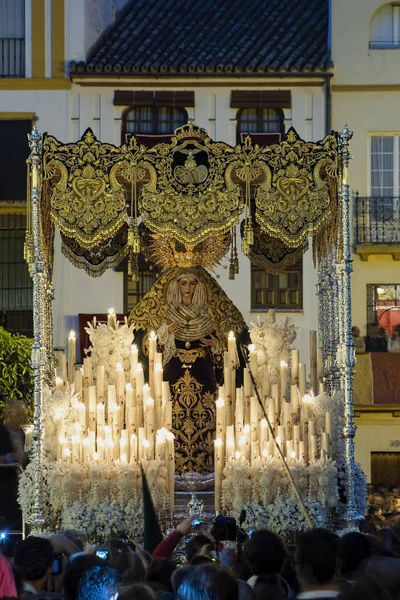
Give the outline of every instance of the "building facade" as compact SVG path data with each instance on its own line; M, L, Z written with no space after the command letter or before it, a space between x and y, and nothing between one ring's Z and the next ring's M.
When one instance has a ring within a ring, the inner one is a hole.
M2 44L0 90L0 128L3 152L15 158L17 145L21 157L13 162L13 177L4 166L4 177L12 190L18 178L21 184L19 194L1 197L2 243L10 250L16 247L12 238L17 220L21 229L24 224L23 166L26 133L36 118L41 132L48 132L64 142L75 142L89 126L100 140L120 145L133 132L150 144L153 136L170 137L174 130L191 118L214 138L234 145L249 133L262 144L277 141L293 125L303 139L316 140L323 138L329 126L329 84L331 76L327 1L297 2L294 12L289 4L284 11L278 2L238 2L228 10L223 3L162 0L158 3L100 0L1 0L0 7L8 17ZM309 330L317 328L316 276L310 249L300 261L278 276L269 274L251 265L247 257L240 255L240 272L233 282L228 278L228 261L217 270L219 282L249 322L274 306L285 316L292 316L299 328L298 343L303 359L307 362ZM79 315L103 314L112 306L119 313L127 312L155 279L144 265L139 287L130 283L124 265L97 278L91 278L68 262L62 253L60 237L56 234L54 285L55 293L54 316L55 346L65 346L69 329L79 329ZM10 289L2 298L3 322L12 330L18 330L18 313L32 308L17 299L12 283L13 261L4 259L0 287ZM24 280L27 299L30 282ZM22 261L20 241L18 260ZM25 330L30 331L25 317Z
M334 76L332 82L332 128L340 128L346 121L354 134L351 144L352 159L350 167L350 180L352 197L353 249L352 303L354 325L360 327L362 336L366 334L368 323L384 327L389 338L400 319L398 294L400 281L399 160L399 132L398 107L400 99L400 38L399 31L400 7L397 2L387 3L376 0L355 1L335 0L332 4L332 57L334 64ZM397 483L400 479L400 454L396 451L399 419L397 389L398 356L391 356L359 355L356 370L357 433L356 438L356 458L361 461L369 480L374 482ZM387 389L387 404L377 404L377 389L379 385ZM380 369L376 368L375 362L380 360Z

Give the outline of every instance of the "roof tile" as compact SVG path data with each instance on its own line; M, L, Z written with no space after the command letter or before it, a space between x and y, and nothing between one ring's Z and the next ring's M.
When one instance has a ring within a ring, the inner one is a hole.
M228 0L142 0L134 0L123 10L115 24L105 31L89 55L86 62L70 63L71 73L90 74L136 73L148 75L158 74L165 75L177 73L207 75L211 73L229 73L233 72L260 76L273 72L289 73L326 72L332 67L328 44L329 11L328 0Z

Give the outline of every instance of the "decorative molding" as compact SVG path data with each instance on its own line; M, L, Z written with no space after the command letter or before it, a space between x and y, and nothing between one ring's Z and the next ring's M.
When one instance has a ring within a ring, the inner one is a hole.
M67 90L71 89L72 85L70 80L65 78L56 78L35 77L31 78L6 78L0 79L0 91L4 91L9 90L9 91L30 90Z
M368 262L370 256L385 255L391 255L394 261L400 261L400 245L390 244L392 245L355 245L355 252L360 258L362 262Z

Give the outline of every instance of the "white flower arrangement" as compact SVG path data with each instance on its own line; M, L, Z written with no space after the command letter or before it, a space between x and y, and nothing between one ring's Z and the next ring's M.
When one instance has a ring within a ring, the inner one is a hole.
M115 372L118 364L122 365L127 374L130 370L130 358L131 348L134 338L134 326L127 323L126 317L123 324L117 322L115 328L103 323L89 323L85 330L88 334L90 339L91 345L85 352L91 356L92 364L95 370L99 366L104 366L105 376L105 385L111 384L115 384Z
M256 347L257 353L257 359L260 377L263 365L268 365L270 368L271 383L277 383L280 375L280 366L281 362L290 363L290 353L297 335L295 326L292 319L288 316L284 321L278 322L274 322L274 314L266 320L262 322L259 317L256 323L251 323L250 337L252 342Z

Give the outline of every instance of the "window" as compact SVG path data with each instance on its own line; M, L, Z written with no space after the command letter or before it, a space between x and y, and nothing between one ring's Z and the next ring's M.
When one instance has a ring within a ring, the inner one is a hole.
M258 268L253 266L251 272L251 285L252 289L251 298L251 309L256 311L261 310L261 311L273 308L284 310L302 310L302 259L291 267L286 268L283 272L278 275L272 275Z
M399 219L400 173L400 156L399 147L400 137L397 133L396 135L371 135L371 142L370 198L369 215L372 221L381 223L390 222L395 218Z
M237 141L240 143L247 134L251 134L254 140L261 145L266 145L279 142L284 133L284 114L283 109L291 109L291 94L290 90L232 90L231 95L230 107L239 109L236 116L237 124Z
M125 133L132 134L141 134L172 135L176 128L183 126L187 123L187 112L183 109L170 107L138 106L129 110L124 117Z
M31 337L33 333L32 302L32 282L24 256L24 247L26 223L26 215L17 213L13 214L0 214L0 306L1 324L12 333L20 333Z
M29 155L29 149L27 135L31 130L32 126L32 120L0 120L0 202L6 202L10 203L26 201L26 160Z
M284 130L283 112L279 109L269 108L246 108L239 111L237 117L239 138L238 141L242 141L247 134L257 134L254 140L263 145L279 142ZM273 135L268 136L269 133ZM264 134L262 137L260 134Z
M392 335L393 328L400 323L400 284L367 284L367 323L378 325L385 328L388 335Z
M126 274L124 279L125 297L125 303L124 312L129 314L136 305L151 288L156 281L158 273L158 268L156 267L150 270L150 266L142 261L140 256L139 261L139 281L135 282Z
M25 0L0 0L0 77L25 77Z
M370 49L381 49L400 48L400 6L396 4L384 4L374 15L371 20L370 27L370 40L369 45Z

